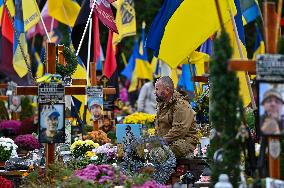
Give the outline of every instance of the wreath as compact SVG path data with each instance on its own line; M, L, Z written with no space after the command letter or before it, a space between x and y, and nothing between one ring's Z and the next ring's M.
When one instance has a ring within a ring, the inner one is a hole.
M161 184L165 184L175 170L174 169L176 165L176 158L174 154L171 150L169 146L165 144L164 140L159 137L155 136L150 137L146 137L139 139L135 139L132 132L128 132L127 129L126 138L123 143L124 156L121 163L120 163L125 174L133 175L137 173L145 171L145 169L151 172L151 175L154 180ZM155 170L148 170L152 168Z
M58 62L58 58L57 56L56 67L56 73L61 75L63 79L64 78L67 77L71 77L71 76L76 70L78 64L78 60L76 56L68 47L64 46L63 53L64 59L65 57L66 65L61 64ZM45 56L45 63L46 61L46 54Z

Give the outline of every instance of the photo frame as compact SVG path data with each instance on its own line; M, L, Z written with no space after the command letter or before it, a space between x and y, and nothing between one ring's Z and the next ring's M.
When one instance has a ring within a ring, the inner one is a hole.
M257 125L256 129L258 135L269 136L283 136L284 134L284 81L275 81L261 80L257 80L257 104L258 108L257 117Z
M142 124L116 124L116 133L117 143L122 143L126 136L126 128L128 127L132 128L130 130L133 134L136 139L140 138L142 133L141 134Z
M64 115L65 103L47 104L40 103L39 106L39 142L42 143L64 143L65 141L65 113Z

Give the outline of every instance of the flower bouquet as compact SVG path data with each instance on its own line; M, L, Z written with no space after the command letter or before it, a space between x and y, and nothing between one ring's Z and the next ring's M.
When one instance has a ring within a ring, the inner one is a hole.
M38 140L39 139L37 139L31 134L28 134L24 135L20 135L15 138L15 143L20 149L24 150L28 150L28 151L36 149L39 149L41 145L40 144Z
M154 123L155 121L156 115L148 114L147 113L135 112L136 113L126 116L125 119L123 121L124 124L142 124L146 126L148 128L152 128L154 127Z
M0 187L3 188L13 188L14 186L13 182L1 176L0 177Z
M80 170L76 170L75 172L75 176L83 180L91 181L95 183L95 184L99 184L104 186L107 187L112 187L116 186L123 185L126 179L126 176L119 171L114 168L113 166L109 165L98 165L90 164L85 168Z
M108 143L91 150L94 154L90 159L94 162L92 163L101 164L110 164L114 163L116 158L117 152L117 146L113 146L112 144Z
M88 139L94 141L92 142L99 143L101 145L105 144L106 143L110 143L111 141L112 140L108 138L106 133L104 131L100 130L96 131L94 131L88 132L88 133L85 137L84 135L84 139Z
M0 140L0 161L5 161L10 159L11 155L17 155L16 149L19 147L14 143L14 141L12 139L8 138L1 137Z
M2 130L3 131L5 136L15 135L18 135L21 124L21 122L16 120L9 120L5 121L2 121L0 124L0 130ZM5 134L6 132L6 135Z
M99 147L99 144L98 143L94 143L92 140L88 140L82 141L83 140L78 140L76 141L72 144L70 148L71 150L72 155L76 158L83 157L84 157L87 151L90 151L95 148Z

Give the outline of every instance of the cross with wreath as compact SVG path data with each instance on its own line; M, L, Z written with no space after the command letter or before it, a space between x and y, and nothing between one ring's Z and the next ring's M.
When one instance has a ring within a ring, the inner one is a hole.
M61 71L67 73L67 75L74 71L76 71L72 69L73 65L69 66L66 71L65 69L67 65L64 66L65 62L65 55L67 58L68 53L64 48L63 46L58 46L58 64L60 64L61 65L57 65L56 60L56 47L54 43L47 43L46 52L47 50L46 62L45 73L53 74L58 73L58 66L59 68L59 72ZM38 86L17 86L16 91L16 95L38 95ZM65 95L85 95L86 93L86 88L81 86L77 86L71 85L73 86L65 86ZM48 143L47 145L46 143L46 154L45 152L46 159L46 163L47 165L53 163L55 158L55 144ZM97 82L96 77L96 68L95 63L91 63L91 86L95 86ZM115 94L116 92L115 88L104 88L103 93L107 95L110 94ZM81 80L73 82L73 84L81 84L86 83L86 80L82 79ZM98 129L98 127L94 127L94 129Z

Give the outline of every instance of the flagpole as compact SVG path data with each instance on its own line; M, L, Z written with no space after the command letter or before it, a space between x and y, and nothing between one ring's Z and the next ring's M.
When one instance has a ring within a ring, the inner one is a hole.
M89 80L90 64L90 55L91 51L90 53L91 49L91 42L92 26L92 18L91 20L89 30L88 45L88 46L87 63L86 61L87 65L87 70L86 79L87 83L86 83L88 86ZM87 95L85 95L85 105L87 105Z
M193 78L194 74L193 76L193 71L191 66L190 59L191 58L187 57L188 58L188 62L190 71L191 77L193 83L195 96L197 96L197 91L195 83L192 78Z
M64 13L64 15L68 23L68 25L71 32L71 26L70 21L67 14L66 10L64 6L64 4L62 4L62 8Z
M48 32L46 28L46 26L40 13L40 18L43 26L44 28L44 30L48 39L49 42L51 42L51 40L49 36Z
M83 41L84 38L89 24L91 19L92 15L96 2L96 0L94 0L90 13L85 27L84 30L83 34L78 47L76 54L76 56L78 56L82 45Z

